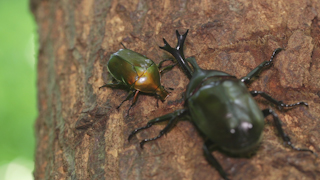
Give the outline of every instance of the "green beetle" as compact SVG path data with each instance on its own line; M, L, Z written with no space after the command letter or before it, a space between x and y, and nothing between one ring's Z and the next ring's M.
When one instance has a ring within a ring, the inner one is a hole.
M117 108L117 109L127 100L128 100L134 96L133 101L129 109L128 108L128 113L132 106L136 103L137 97L139 92L153 94L159 99L163 101L168 97L168 93L160 83L160 76L163 71L172 69L174 65L170 65L160 70L163 62L168 61L166 60L161 61L158 66L150 59L145 56L133 51L129 49L121 49L115 53L111 55L107 65L108 70L113 77L117 81L114 83L109 83L99 87L99 89L103 87L129 89L129 93L125 100L123 100Z
M142 140L140 143L141 149L144 143L158 139L165 134L174 126L181 116L187 116L193 123L205 138L205 142L203 146L204 155L210 164L213 165L223 178L227 180L228 178L227 174L219 163L212 154L211 151L216 150L222 150L228 154L239 155L249 153L255 150L260 144L262 137L264 125L264 118L269 115L273 116L275 126L279 133L285 144L295 150L302 151L307 151L316 155L312 150L296 148L291 142L289 136L284 132L278 115L271 109L260 110L253 97L259 95L277 106L280 110L284 107L293 107L299 105L309 106L304 102L300 102L293 104L285 104L281 101L276 100L266 93L259 91L248 91L246 85L264 69L271 66L275 55L283 49L278 48L274 51L269 61L265 61L250 72L246 76L239 79L227 73L215 70L205 70L200 68L193 57L185 59L183 52L183 46L188 30L185 34L180 35L177 30L178 45L173 49L163 38L165 45L161 48L172 54L178 62L180 66L190 80L186 92L185 105L184 109L180 109L149 121L146 126L135 129L128 137L128 141L138 132L144 129L149 128L156 123L165 121L169 121L165 128L156 137Z

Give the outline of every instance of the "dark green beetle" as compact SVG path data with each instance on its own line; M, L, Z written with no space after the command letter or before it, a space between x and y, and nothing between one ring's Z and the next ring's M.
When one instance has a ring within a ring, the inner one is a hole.
M205 143L203 146L204 153L209 163L214 166L224 179L228 179L227 175L219 163L210 152L219 149L230 154L239 155L248 153L253 151L260 143L264 126L264 118L269 115L272 115L277 129L284 142L294 150L314 152L308 149L302 149L294 147L291 142L289 137L284 132L282 128L281 122L277 115L273 110L269 109L260 110L253 97L259 95L274 104L280 109L284 107L292 107L298 105L302 105L309 106L304 102L300 102L293 104L285 104L281 101L277 101L267 94L259 91L253 91L249 92L245 84L249 83L252 78L256 76L266 67L271 66L274 57L281 49L276 49L273 53L270 60L263 62L246 76L240 79L221 71L213 70L204 70L199 67L194 58L189 58L185 59L183 52L183 45L187 35L188 31L182 36L176 31L178 42L176 48L172 48L163 38L165 46L159 47L171 53L177 59L178 63L190 80L186 91L185 108L149 121L146 126L134 130L129 136L129 140L139 131L150 127L156 123L169 120L167 125L160 133L157 137L143 140L140 144L141 148L145 142L151 141L159 138L166 133L176 124L179 116L188 115L198 129L205 138Z
M129 89L129 93L125 100L123 100L117 108L118 109L122 104L124 102L134 96L133 101L129 109L128 108L128 113L132 106L136 103L137 97L139 92L155 94L157 98L163 101L168 97L168 93L160 83L160 74L165 70L169 70L175 65L170 65L160 70L163 62L168 60L161 61L158 66L150 59L145 56L131 50L127 49L121 49L115 53L111 55L107 65L108 70L113 77L117 82L106 84L98 88L106 87L117 88Z

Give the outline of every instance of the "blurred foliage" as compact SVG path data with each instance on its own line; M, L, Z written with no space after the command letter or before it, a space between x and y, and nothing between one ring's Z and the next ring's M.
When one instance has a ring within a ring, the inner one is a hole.
M21 158L33 161L34 157L35 144L34 131L34 123L37 116L36 81L36 73L35 52L37 53L38 46L37 41L36 27L34 19L29 9L29 4L28 0L0 0L0 87L0 146L0 166L10 162L17 158Z

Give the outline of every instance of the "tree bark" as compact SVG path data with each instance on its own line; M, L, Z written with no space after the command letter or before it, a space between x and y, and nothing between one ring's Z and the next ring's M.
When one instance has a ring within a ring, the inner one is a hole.
M110 55L120 49L122 42L127 48L145 55L157 63L171 56L157 47L163 45L162 37L172 45L176 44L175 29L182 33L189 29L185 47L185 57L194 56L200 67L227 72L239 78L244 76L264 60L269 60L273 50L279 47L286 48L274 59L274 66L264 72L250 85L249 89L263 91L286 103L294 103L300 101L308 102L309 107L301 106L288 111L276 111L283 123L284 130L296 146L308 148L320 154L320 50L319 46L320 34L320 22L318 18L320 11L320 0L257 0L253 1L239 0L232 1L220 0L213 1L203 0L166 0L160 1L90 0L76 1L30 0L31 8L38 25L40 49L38 59L38 100L39 116L35 125L37 143L34 175L36 179L120 179L124 180L141 179L222 179L217 171L207 163L203 155L202 148L203 140L193 125L187 121L181 121L165 136L155 141L146 143L143 150L139 145L140 140L156 136L165 124L161 124L139 133L128 142L128 135L136 128L143 126L151 119L182 108L184 101L184 92L189 80L178 67L162 75L162 86L174 88L169 97L157 107L157 101L154 96L140 95L128 117L126 114L131 102L127 100L119 110L115 109L126 96L127 92L119 89L98 88L112 79L106 67ZM270 117L266 121L262 143L255 155L249 158L234 158L220 152L212 152L232 179L320 179L319 162L312 153L295 151L283 145L283 141L279 138ZM273 105L261 98L256 98L262 109Z

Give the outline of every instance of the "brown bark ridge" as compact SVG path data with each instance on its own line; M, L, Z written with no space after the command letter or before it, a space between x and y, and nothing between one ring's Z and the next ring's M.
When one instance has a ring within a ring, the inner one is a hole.
M38 67L38 93L39 115L35 125L37 143L34 175L36 179L58 180L63 179L81 180L92 179L118 179L125 180L142 179L203 180L222 179L216 170L208 164L203 155L202 148L203 140L193 125L187 121L181 121L165 136L157 140L145 144L144 149L140 149L139 142L143 139L156 136L166 123L161 124L139 133L129 143L127 139L131 131L146 124L148 120L174 111L183 107L183 96L188 80L178 67L163 75L161 81L164 86L174 88L165 102L157 104L157 100L152 96L140 95L129 116L125 116L131 102L125 102L118 112L115 107L126 97L127 92L123 90L106 88L100 90L97 88L112 79L106 67L110 55L121 48L121 42L128 48L145 55L157 63L171 56L157 47L163 44L162 37L172 45L176 44L175 29L182 33L189 29L189 33L185 46L185 56L195 56L200 68L221 70L239 77L244 76L263 61L269 59L273 50L279 47L285 48L276 58L273 66L261 74L259 78L250 85L249 89L263 91L269 94L276 99L289 103L304 101L309 103L309 107L302 106L286 111L276 111L283 122L284 129L296 146L308 148L320 154L320 31L320 0L257 0L253 1L241 0L228 1L224 0L162 0L157 1L97 0L68 1L38 0L31 0L30 5L38 25L40 47ZM281 179L320 179L320 170L319 159L307 152L298 152L284 146L273 125L271 117L267 117L263 140L255 155L249 158L238 158L230 157L220 152L212 152L232 179L276 180ZM258 97L260 108L272 107L270 103Z

